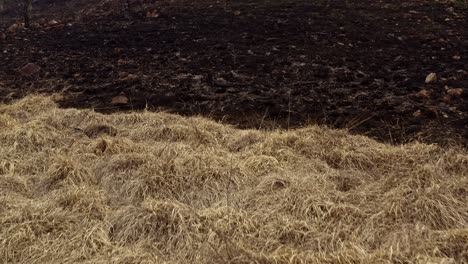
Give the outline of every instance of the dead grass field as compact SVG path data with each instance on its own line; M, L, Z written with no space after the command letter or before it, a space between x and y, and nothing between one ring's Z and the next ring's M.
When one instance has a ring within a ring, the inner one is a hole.
M145 112L102 115L89 110L59 109L51 98L31 96L11 104L0 106L0 263L305 263L468 263L468 155L467 150L415 143L399 146L386 145L362 136L352 136L345 132L313 126L289 131L270 131L240 130L201 118L186 118L170 114Z

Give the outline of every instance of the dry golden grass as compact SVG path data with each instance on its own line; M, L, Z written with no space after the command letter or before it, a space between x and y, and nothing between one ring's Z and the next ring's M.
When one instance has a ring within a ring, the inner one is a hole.
M44 97L29 97L10 105L0 106L0 263L296 263L468 263L468 152L462 149L450 149L417 143L401 146L389 146L361 136L351 136L345 132L313 126L297 130L265 132L250 130L240 130L201 118L188 118L162 113L129 113L102 115L89 110L58 109L52 99Z

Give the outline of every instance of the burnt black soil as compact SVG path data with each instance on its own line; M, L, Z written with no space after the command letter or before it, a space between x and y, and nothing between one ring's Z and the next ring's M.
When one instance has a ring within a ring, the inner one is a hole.
M468 146L468 42L466 24L467 5L460 1L445 3L434 1L297 1L293 2L265 1L247 1L232 3L199 2L188 4L163 4L158 8L159 18L127 21L117 14L70 21L64 28L6 31L6 40L0 40L0 98L3 103L33 93L50 93L61 92L64 96L60 103L64 107L90 108L106 113L118 111L146 109L167 111L190 115L204 115L245 128L297 127L310 123L320 123L373 137L386 142L399 143L416 139L432 143L454 143ZM27 78L16 71L27 63L35 63L43 68L38 74ZM129 98L128 105L112 105L112 98L122 94ZM437 81L426 84L425 79L431 71L437 74ZM461 94L448 95L447 89L462 88Z

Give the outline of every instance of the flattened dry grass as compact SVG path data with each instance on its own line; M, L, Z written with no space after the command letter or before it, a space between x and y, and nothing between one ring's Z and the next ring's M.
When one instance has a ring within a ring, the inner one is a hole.
M0 106L0 263L315 263L466 263L468 255L468 153L462 149L449 149L417 143L401 146L389 146L361 136L351 136L345 132L313 126L297 130L268 132L251 130L240 130L202 118L188 118L162 113L126 113L102 115L89 110L58 109L52 99L44 97L28 97L13 104Z

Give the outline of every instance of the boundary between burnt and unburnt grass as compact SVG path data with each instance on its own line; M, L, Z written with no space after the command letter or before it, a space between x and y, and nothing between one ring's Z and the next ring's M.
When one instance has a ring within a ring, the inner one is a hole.
M64 93L63 107L91 108L104 112L143 109L164 110L187 115L205 115L246 128L287 128L316 123L338 128L349 128L351 132L362 134L387 142L396 143L418 140L433 143L466 145L468 141L467 77L466 32L463 26L465 11L455 4L429 1L374 2L358 1L339 2L335 1L310 2L306 1L254 1L228 4L205 1L185 5L163 3L157 8L159 17L146 21L124 21L120 13L105 5L87 12L91 16L72 21L63 21L57 18L59 23L72 24L59 30L41 28L35 31L8 33L2 45L7 52L2 54L0 96L4 102L33 93L51 93L60 92ZM29 62L38 64L43 69L37 76L20 77L17 70ZM128 105L118 106L112 104L112 99L121 94L128 98ZM431 72L438 73L437 81L425 85L424 78ZM460 88L465 92L460 96L450 96L447 91L453 88ZM52 19L52 15L44 12L45 17Z

